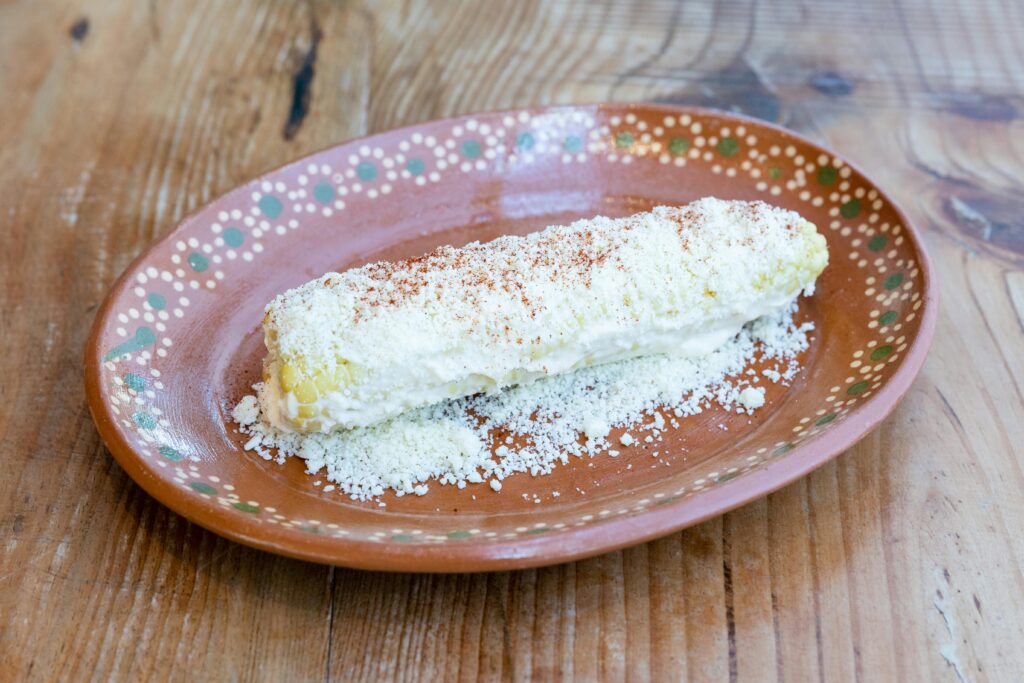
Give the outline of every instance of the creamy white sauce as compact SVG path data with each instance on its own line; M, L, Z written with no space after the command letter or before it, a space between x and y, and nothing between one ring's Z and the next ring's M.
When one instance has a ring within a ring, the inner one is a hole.
M501 377L464 373L464 368L489 366L481 348L474 347L431 359L411 359L407 366L376 378L366 377L354 391L332 392L313 403L324 433L340 425L351 427L368 426L415 408L482 392L492 393L513 385L528 383L548 375L570 372L579 368L657 354L690 357L704 356L721 347L736 335L745 324L761 316L779 313L788 308L795 297L785 297L751 305L739 314L717 321L707 328L697 331L688 328L664 329L630 327L589 331L587 339L575 344L566 344ZM287 421L298 418L298 402L291 392L283 394L280 388L277 362L268 365L269 379L259 390L259 398L263 413L272 425L283 431L292 431ZM404 378L394 375L403 371L407 373Z

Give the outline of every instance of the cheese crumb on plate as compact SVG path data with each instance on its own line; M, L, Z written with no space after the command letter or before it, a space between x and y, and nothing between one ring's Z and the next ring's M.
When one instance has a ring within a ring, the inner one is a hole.
M738 399L739 403L745 408L749 410L753 410L762 407L765 403L765 389L758 387L746 387L740 393Z

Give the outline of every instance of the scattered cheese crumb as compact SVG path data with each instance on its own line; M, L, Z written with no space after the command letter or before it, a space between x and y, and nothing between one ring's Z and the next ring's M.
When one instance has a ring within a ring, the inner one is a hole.
M257 398L253 395L249 395L244 397L232 411L232 415L235 421L240 425L244 427L256 423L260 416L260 410ZM246 449L250 448L247 444Z
M492 479L490 482L490 486L492 490L496 491L500 491L502 488L502 482L496 479Z
M619 440L622 445L628 447L634 443L634 437L627 432L622 434Z
M765 392L764 388L758 387L746 387L740 392L738 401L741 405L749 410L760 408L765 404Z
M600 439L606 437L609 433L611 429L608 423L601 419L591 417L584 423L583 431L588 439Z

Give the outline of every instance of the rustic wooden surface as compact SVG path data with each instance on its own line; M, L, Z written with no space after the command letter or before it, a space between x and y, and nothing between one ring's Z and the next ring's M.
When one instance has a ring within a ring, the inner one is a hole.
M1024 189L1024 8L1015 1L730 2L377 2L10 0L0 3L0 598L0 680L432 680L515 679L1024 681ZM713 105L775 120L828 144L864 167L900 200L925 233L943 291L939 330L924 372L898 410L863 443L807 478L736 512L653 543L560 567L491 575L419 576L361 573L281 559L222 540L170 513L135 486L104 451L84 404L80 359L87 330L105 290L134 256L187 212L263 170L350 137L447 115L531 103L649 100Z

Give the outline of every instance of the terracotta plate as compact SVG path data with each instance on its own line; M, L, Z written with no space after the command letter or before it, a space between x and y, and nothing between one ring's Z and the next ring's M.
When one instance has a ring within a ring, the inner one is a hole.
M346 143L268 173L203 207L138 258L118 281L100 310L86 352L86 383L92 416L115 458L142 487L169 507L210 530L255 547L299 558L363 568L411 571L467 571L543 565L588 556L654 538L722 513L793 481L852 445L893 409L922 363L935 325L935 287L919 236L889 197L842 158L784 130L719 112L640 105L601 105L499 112L426 123ZM800 314L818 325L801 374L790 387L770 387L767 406L752 420L714 409L687 420L661 444L658 460L640 447L563 466L547 477L513 476L497 494L483 484L462 489L434 484L427 496L383 497L385 505L354 502L306 473L297 459L282 466L247 454L229 418L230 409L258 377L263 352L260 325L263 306L276 294L326 272L375 260L418 255L442 243L459 244L600 214L622 216L662 203L678 204L707 195L768 201L803 213L828 239L832 262Z

